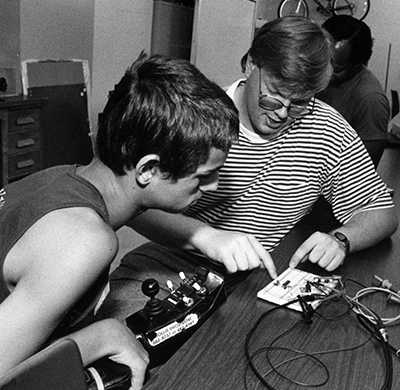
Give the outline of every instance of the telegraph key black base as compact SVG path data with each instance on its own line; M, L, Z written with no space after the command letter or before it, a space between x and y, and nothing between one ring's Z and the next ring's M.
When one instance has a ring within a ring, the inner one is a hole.
M188 278L180 272L182 281L176 290L169 281L169 287L171 292L163 301L155 297L159 291L158 282L154 279L148 279L143 282L142 289L143 293L150 298L143 309L127 318L126 322L128 326L140 341L148 352L150 357L149 369L166 362L219 306L226 300L226 295L223 277L205 267L199 266L192 277Z

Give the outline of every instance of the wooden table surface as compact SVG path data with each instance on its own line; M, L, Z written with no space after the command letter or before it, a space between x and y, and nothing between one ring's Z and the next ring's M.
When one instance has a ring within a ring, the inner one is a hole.
M300 389L305 387L292 382L296 381L311 384L327 383L317 388L333 390L381 390L385 376L385 363L381 345L373 339L361 346L369 337L369 333L361 326L353 312L341 319L323 319L314 315L311 325L300 322L301 314L288 309L279 309L266 317L260 324L253 336L250 345L251 352L270 346L273 340L275 347L295 349L310 354L317 352L350 349L345 351L317 354L318 361L313 358L299 358L276 368L283 376L291 377L291 382L276 373L268 373L271 368L266 359L266 353L261 353L254 358L254 363L271 388L283 390ZM244 347L247 334L260 315L277 306L257 298L256 293L271 281L265 270L255 270L235 291L228 299L178 351L172 358L152 375L145 385L146 390L209 390L261 389L265 388L248 368ZM343 266L335 271L346 281L346 295L353 296L360 288L353 280L367 286L376 285L373 274L389 280L400 290L400 228L392 237L369 249L350 255ZM302 241L313 231L324 228L329 219L324 213L316 213L294 229L272 254L279 273L286 269L291 255ZM400 200L400 148L388 147L377 171L389 187L395 189L394 201L397 205ZM400 311L400 304L388 303L386 294L374 294L362 299L363 303L384 317L395 317ZM341 302L332 302L321 307L324 317L336 317L347 309ZM269 352L270 359L275 366L287 358L300 356L292 352L288 353L281 349ZM390 344L400 350L400 324L387 327ZM393 389L400 389L400 360L393 354ZM307 264L306 270L322 275L321 269ZM296 324L291 332L275 340Z

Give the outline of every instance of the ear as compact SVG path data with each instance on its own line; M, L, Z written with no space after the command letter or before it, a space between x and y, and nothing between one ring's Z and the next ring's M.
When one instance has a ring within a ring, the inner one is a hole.
M136 180L140 185L145 186L150 182L157 171L160 159L159 155L154 154L150 154L141 158L137 164L135 168L136 174Z
M246 61L245 70L244 75L245 73L246 78L249 78L250 75L254 69L255 65L250 55L248 53Z

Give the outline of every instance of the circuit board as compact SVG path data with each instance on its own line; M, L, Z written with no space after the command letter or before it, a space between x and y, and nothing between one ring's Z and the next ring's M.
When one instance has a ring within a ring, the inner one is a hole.
M280 275L280 276L269 283L268 285L258 292L257 297L275 304L282 305L288 302L296 299L299 295L312 294L324 295L328 296L337 285L340 279L340 276L321 276L293 268L289 268ZM301 306L297 301L287 306L287 307L297 311L302 311ZM309 303L315 309L320 305L321 300L316 300Z

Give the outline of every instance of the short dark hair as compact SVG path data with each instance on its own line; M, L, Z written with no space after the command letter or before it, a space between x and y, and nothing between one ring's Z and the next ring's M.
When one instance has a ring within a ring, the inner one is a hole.
M327 31L332 35L333 39L337 42L347 40L351 42L351 52L349 60L352 63L356 65L363 64L367 64L372 54L373 40L370 29L366 23L349 15L339 15L337 16L333 16L325 21L322 26Z
M195 172L198 166L206 162L212 147L228 152L231 145L238 138L239 124L238 111L223 89L203 75L196 67L185 60L156 55L149 57L143 52L127 71L110 95L104 110L100 117L96 142L97 154L100 160L118 175L124 175L126 171L132 169L143 156L150 154L156 154L160 156L159 169L174 180Z
M283 88L289 91L295 90L300 94L312 94L323 90L329 82L332 72L333 48L331 37L315 22L305 17L291 16L275 19L263 25L257 32L248 53L242 59L242 68L249 54L254 64L260 68L264 69L274 78L280 81Z

